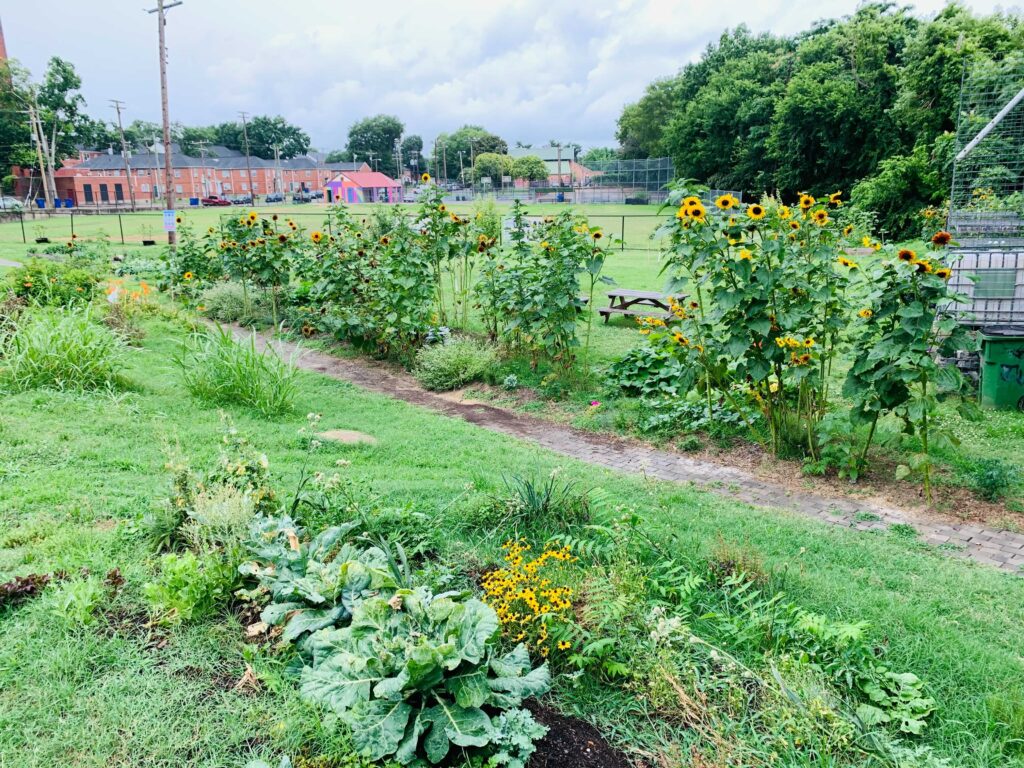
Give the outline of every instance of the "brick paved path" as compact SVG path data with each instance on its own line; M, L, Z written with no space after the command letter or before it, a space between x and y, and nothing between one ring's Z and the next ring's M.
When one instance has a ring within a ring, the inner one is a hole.
M342 359L279 340L272 342L285 358L291 356L298 367L350 382L362 388L428 408L492 430L536 443L554 452L591 464L627 473L694 485L700 488L753 505L792 511L830 523L862 530L884 530L894 524L912 525L924 542L939 547L947 554L1019 573L1024 567L1024 535L967 524L936 522L897 508L861 500L824 497L813 493L795 492L745 471L654 448L608 435L599 435L488 405L457 402L423 390L413 377L381 363L359 359ZM257 335L257 347L266 346L268 336ZM249 332L235 327L236 336L246 336Z

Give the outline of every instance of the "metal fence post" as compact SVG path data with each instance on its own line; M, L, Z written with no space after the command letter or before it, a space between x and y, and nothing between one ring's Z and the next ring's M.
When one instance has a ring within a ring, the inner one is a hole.
M625 214L621 218L621 241L620 239L621 246L620 250L625 251Z
M124 231L123 228L122 216L119 212L118 218L121 240L122 245L126 244L125 243Z
M27 243L27 239L25 231L24 218L24 211L19 211L19 217L23 239L23 243Z
M74 223L74 213L73 211L69 213L70 219L70 225L72 240L75 236Z

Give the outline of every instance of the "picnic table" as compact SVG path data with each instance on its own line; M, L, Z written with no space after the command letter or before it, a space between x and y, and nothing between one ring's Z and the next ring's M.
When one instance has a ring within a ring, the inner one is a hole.
M612 315L651 317L655 317L666 320L673 316L668 303L670 296L659 292L628 289L615 289L607 292L610 302L609 307L598 309L599 313L603 316L606 324ZM670 297L678 302L684 299L685 295L675 295Z

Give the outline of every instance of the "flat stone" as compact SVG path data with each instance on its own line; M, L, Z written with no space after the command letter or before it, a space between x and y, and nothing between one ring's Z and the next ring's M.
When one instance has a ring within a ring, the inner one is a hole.
M368 444L372 445L378 442L376 438L368 434L352 430L336 429L319 433L318 437L322 439L345 444Z

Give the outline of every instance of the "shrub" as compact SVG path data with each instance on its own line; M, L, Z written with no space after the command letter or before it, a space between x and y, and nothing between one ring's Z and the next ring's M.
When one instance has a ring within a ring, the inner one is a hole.
M41 387L51 387L63 390L86 390L121 385L122 344L110 330L94 322L88 310L43 311L22 320L17 331L6 340L0 354L6 366L3 377L16 392Z
M496 355L493 349L472 339L456 339L447 343L428 346L421 349L416 357L415 376L426 389L437 391L451 390L480 379L496 362Z
M996 501L1004 497L1008 489L1016 482L1018 473L1016 467L996 459L985 459L978 462L973 472L974 485L980 496L988 501Z
M247 296L246 291L240 283L232 281L230 282L218 282L201 292L196 301L197 307L203 312L204 316L221 323L245 323L256 318L271 318L271 305L263 293L252 292Z
M48 261L33 261L28 264L13 271L9 278L9 285L15 295L37 305L66 307L90 303L97 293L98 279L86 270Z
M267 417L278 414L290 408L295 397L297 384L297 369L282 358L269 346L263 353L256 350L254 335L242 343L236 342L229 331L219 328L210 332L197 332L184 342L181 350L174 358L188 390L194 397L213 403L233 403L250 407Z

